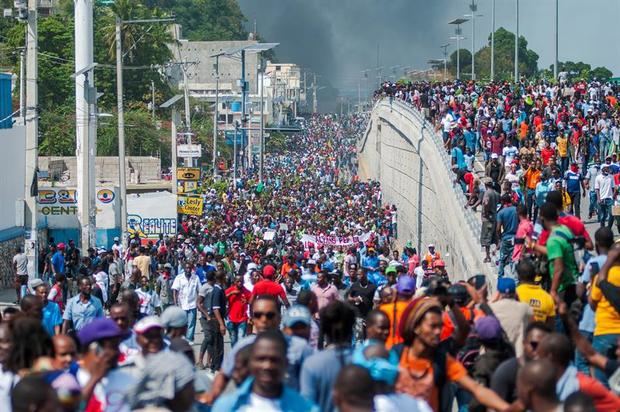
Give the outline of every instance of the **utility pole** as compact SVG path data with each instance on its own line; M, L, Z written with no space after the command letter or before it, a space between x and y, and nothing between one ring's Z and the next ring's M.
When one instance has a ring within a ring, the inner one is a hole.
M241 129L241 134L242 138L241 140L242 150L244 150L243 144L245 143L245 131L247 127L247 121L246 117L247 103L246 101L247 97L247 92L246 75L245 64L246 52L244 48L241 52L241 70L242 104ZM242 169L243 167L243 161L242 163Z
M490 59L491 61L490 76L490 80L494 82L495 72L495 34L496 28L495 30L496 14L496 0L492 0L492 22L491 45L491 55Z
M152 104L152 121L154 124L155 120L155 84L154 80L151 80L152 99L151 106Z
M37 193L33 193L32 186L36 184L38 164L38 61L38 55L37 0L28 0L27 7L27 21L26 56L27 60L26 69L26 104L25 127L26 131L25 176L24 197L26 201L25 225L30 231L29 239L25 239L25 251L28 257L28 273L38 278L38 235L37 230L38 226Z
M187 144L190 145L192 144L191 124L191 112L189 94L188 84L187 67L187 60L182 65L183 78L184 84L184 93L185 115L185 133ZM193 158L187 157L185 160L185 167L193 167Z
M121 221L121 231L123 243L126 247L127 241L126 237L127 233L127 221L126 188L125 159L125 145L124 122L123 87L123 74L121 28L122 21L119 16L116 16L115 38L116 42L116 58L117 92L118 130L119 174ZM174 140L176 143L176 135Z
M25 88L26 70L25 59L26 61L25 54L25 50L20 50L20 83L19 87L20 87L19 91L20 95L20 117L22 122L22 126L26 124L26 98L25 94L26 92ZM26 30L27 32L27 25ZM27 39L27 33L26 36Z
M313 89L313 114L316 114L318 110L317 97L317 86L316 73L314 73L314 79L312 87Z
M519 45L519 0L516 0L515 7L516 28L515 41L514 65L514 79L515 85L519 80L519 69L518 65L519 59L518 53Z
M171 145L172 157L171 161L172 193L177 196L178 187L177 176L177 161L178 163L177 154L177 127L179 119L178 118L178 112L175 104L172 106L171 139Z
M555 3L555 53L554 74L554 78L557 82L558 78L559 54L559 0L556 0Z
M218 122L219 100L219 55L216 55L215 58L215 65L214 63L216 86L216 93L215 98L213 128L213 153L212 157L213 177L215 178L217 175L217 167L216 163L217 151Z
M78 216L81 232L81 249L85 251L96 244L96 218L95 195L95 131L91 126L92 107L96 99L94 82L93 0L75 0L75 75L76 127L77 187Z

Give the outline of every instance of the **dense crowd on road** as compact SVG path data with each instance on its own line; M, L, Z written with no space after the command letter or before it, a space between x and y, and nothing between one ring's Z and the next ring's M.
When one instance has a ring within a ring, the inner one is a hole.
M286 151L267 155L263 183L250 171L229 185L205 181L204 210L200 216L181 215L177 237L115 239L113 247L80 251L73 242L51 242L41 255L40 279L27 278L27 256L19 250L14 259L17 306L4 309L0 326L0 410L13 411L294 411L451 411L456 401L460 410L569 411L620 411L616 350L620 324L616 286L620 285L620 254L607 227L595 235L598 267L588 264L579 288L567 278L576 270L573 234L561 225L551 193L536 211L545 229L550 232L545 249L529 235L520 245L524 259L517 259L497 281L475 273L460 274L469 281L452 283L440 253L432 244L420 252L398 234L398 210L384 201L379 182L361 181L357 175L356 143L367 125L367 114L349 116L315 115L309 119L305 132L291 136ZM388 85L384 93L415 97L414 87L406 90ZM553 276L544 276L537 253L547 255ZM490 210L488 198L496 182L492 181L481 195L482 210ZM595 341L591 345L582 325L589 315ZM587 283L592 306L579 307ZM507 211L518 199L501 197ZM435 96L433 85L416 93ZM450 134L445 147L454 149ZM488 293L489 283L497 293Z

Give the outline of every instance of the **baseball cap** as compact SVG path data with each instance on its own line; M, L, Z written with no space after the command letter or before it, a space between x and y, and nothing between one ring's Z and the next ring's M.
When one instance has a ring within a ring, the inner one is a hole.
M499 293L508 294L515 293L516 289L516 283L514 279L506 277L502 277L498 279L497 288Z
M147 316L139 321L135 324L133 329L137 334L142 334L151 329L156 328L163 329L163 325L158 316Z
M272 278L276 271L275 268L271 265L267 265L263 268L262 272L263 276L267 278Z
M491 156L492 159L496 159L498 158L498 154L496 153L492 153Z
M398 278L396 286L398 293L405 294L413 294L415 291L415 280L411 277L407 275L403 275Z
M63 250L65 249L65 243L62 242L57 244L57 248Z
M284 327L291 327L298 323L302 323L308 326L311 324L311 314L308 308L302 305L295 305L291 306L284 315L283 322Z
M115 242L120 240L119 237L114 237L113 241L115 241Z
M90 343L106 339L121 337L125 337L127 334L120 329L116 322L108 318L96 318L91 322L84 326L78 333L78 339L82 345L89 345Z
M492 341L500 339L502 335L502 328L500 323L495 316L485 316L475 321L475 330L480 340L485 341Z
M388 266L385 271L385 273L386 275L392 273L397 273L397 271L396 266L395 266L391 265L393 266Z
M176 306L170 306L165 309L161 316L161 325L167 328L179 328L187 326L188 322L186 313L180 307Z

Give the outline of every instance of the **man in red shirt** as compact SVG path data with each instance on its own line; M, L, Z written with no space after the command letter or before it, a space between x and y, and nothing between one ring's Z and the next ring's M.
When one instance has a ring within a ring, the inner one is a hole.
M246 333L246 329L248 318L248 306L251 298L251 294L243 285L243 277L239 275L236 275L233 284L225 291L225 295L228 302L228 317L227 328L229 332L231 341L231 347L235 345L239 337L244 337Z
M251 296L251 302L259 295L271 295L281 299L279 300L288 308L290 305L285 293L285 289L278 283L272 280L277 270L272 265L268 264L262 270L262 279L254 285Z

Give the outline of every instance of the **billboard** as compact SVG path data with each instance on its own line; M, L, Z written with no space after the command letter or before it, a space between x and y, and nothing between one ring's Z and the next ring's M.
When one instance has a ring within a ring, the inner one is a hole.
M160 234L164 236L176 236L177 230L177 201L176 196L168 192L151 192L153 193L135 194L127 195L127 210L128 216L127 223L129 235L136 233L142 238L153 239L158 239Z

